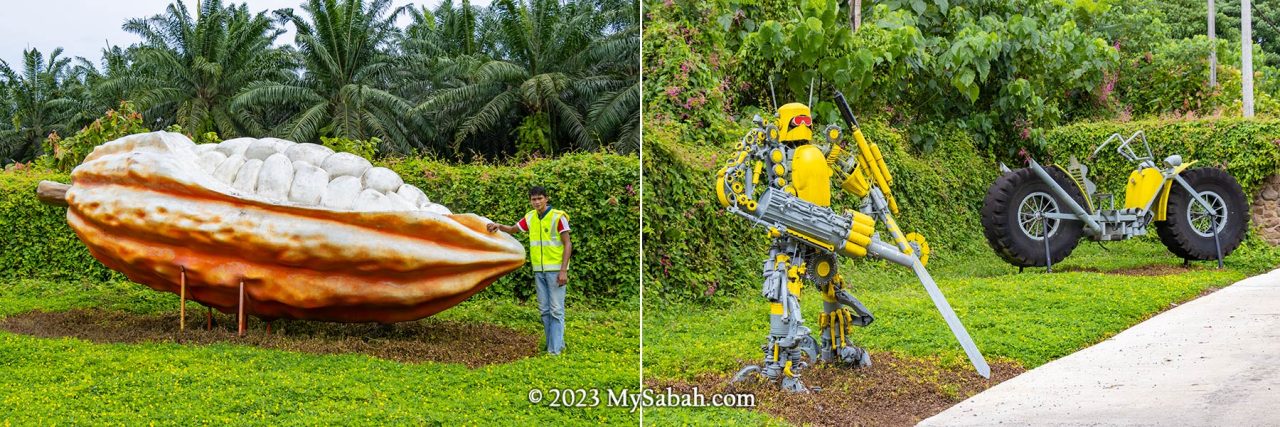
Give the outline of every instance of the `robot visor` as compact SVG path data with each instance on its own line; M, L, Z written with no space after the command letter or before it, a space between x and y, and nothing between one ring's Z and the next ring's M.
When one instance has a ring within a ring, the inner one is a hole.
M812 125L811 117L803 115L792 117L791 124L792 127L806 126L807 127Z

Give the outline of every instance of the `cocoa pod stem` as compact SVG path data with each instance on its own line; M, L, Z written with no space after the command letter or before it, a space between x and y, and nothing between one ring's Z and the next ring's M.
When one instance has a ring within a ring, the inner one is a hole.
M40 182L37 187L36 192L37 197L42 203L55 206L68 207L69 205L66 199L66 193L71 187L71 185L46 180Z

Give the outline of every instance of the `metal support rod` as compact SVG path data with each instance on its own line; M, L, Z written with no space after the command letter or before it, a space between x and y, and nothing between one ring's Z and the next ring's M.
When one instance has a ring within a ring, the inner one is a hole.
M1209 212L1217 212L1205 199L1203 199L1197 191L1193 189L1187 181L1181 175L1176 175L1172 178L1181 185L1192 197L1192 198Z
M1084 224L1088 228L1096 235L1102 235L1103 231L1102 226L1095 220L1090 215L1083 207L1067 194L1066 190L1061 187L1047 172L1040 164L1033 159L1028 159L1030 166L1037 176L1047 183L1053 191L1056 197L1062 201Z
M243 279L239 284L238 322L238 329L237 336L242 337L245 335L245 316L244 312L245 296Z
M180 292L180 331L185 331L185 316L186 286L186 282L185 267L181 267Z
M1042 229L1044 232L1043 240L1046 253L1046 261L1047 273L1052 273L1052 259L1050 250L1048 220L1047 218L1043 218L1042 214L1038 213L1037 215L1041 215L1043 227Z
M1222 254L1218 232L1218 225L1216 211L1215 211L1210 214L1211 224L1211 228L1213 232L1217 257L1217 265L1218 269L1222 269L1224 267ZM1224 205L1224 212L1226 208Z

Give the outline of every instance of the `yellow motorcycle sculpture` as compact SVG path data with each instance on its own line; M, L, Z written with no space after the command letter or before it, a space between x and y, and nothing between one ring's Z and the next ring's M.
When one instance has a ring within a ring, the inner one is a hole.
M1146 234L1148 224L1154 223L1158 237L1170 251L1187 261L1217 259L1220 268L1223 257L1231 253L1243 240L1249 218L1248 205L1241 186L1224 170L1216 168L1187 169L1196 162L1184 162L1180 155L1170 155L1163 160L1164 168L1158 168L1144 133L1139 131L1126 138L1114 133L1091 153L1090 160L1113 141L1120 141L1116 152L1137 166L1128 179L1122 208L1117 209L1113 195L1097 192L1096 186L1088 177L1089 168L1072 157L1067 168L1056 166L1044 167L1028 156L1028 168L1010 170L1001 164L1003 175L992 184L984 201L982 222L988 243L1001 257L1014 266L1051 266L1069 255L1079 242L1082 233L1094 241L1115 241ZM1135 152L1132 144L1140 140L1146 148L1145 156Z

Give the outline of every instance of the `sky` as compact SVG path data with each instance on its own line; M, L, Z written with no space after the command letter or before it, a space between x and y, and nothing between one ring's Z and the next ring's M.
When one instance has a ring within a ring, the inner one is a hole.
M129 46L141 39L120 29L125 21L131 18L149 17L163 12L171 0L138 0L116 1L86 0L2 0L0 4L0 57L16 70L22 65L22 50L36 47L45 57L58 46L64 49L63 56L69 58L81 56L100 66L101 51L109 45ZM272 10L289 7L299 9L304 0L232 0L227 3L247 3L251 10ZM406 4L435 6L442 0L394 0L395 7ZM276 40L278 44L292 43L294 37L292 26L288 25L285 33ZM183 0L188 9L194 9L196 0ZM473 5L485 5L490 2L483 0L472 0ZM402 17L399 24L405 25L408 20Z

